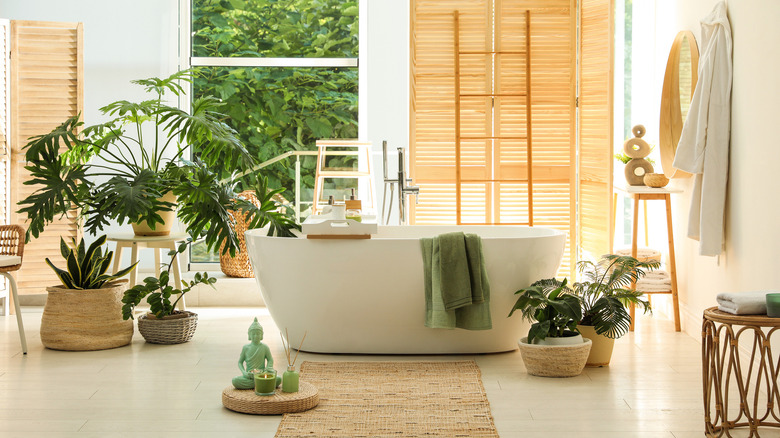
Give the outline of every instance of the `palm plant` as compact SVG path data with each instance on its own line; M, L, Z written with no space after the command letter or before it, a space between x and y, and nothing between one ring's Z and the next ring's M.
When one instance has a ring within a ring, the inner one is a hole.
M628 288L634 283L647 274L645 270L652 270L659 267L660 263L656 261L640 261L630 256L622 256L611 254L602 257L598 262L582 261L578 263L578 270L582 273L583 281L575 283L573 292L581 298L583 310L583 317L579 324L594 326L596 333L614 339L621 337L630 329L631 317L625 307L632 305L640 307L644 313L650 311L649 302L642 298L642 293Z
M85 229L94 235L113 221L124 223L147 223L152 229L163 221L159 213L176 209L180 221L191 236L204 238L209 249L217 248L224 241L224 251L234 252L239 243L230 222L229 210L242 210L261 223L271 220L287 232L296 226L288 214L270 208L259 209L236 198L233 184L219 179L218 175L251 168L255 162L231 127L221 121L224 116L217 111L221 104L216 98L208 96L195 99L190 113L165 103L166 96L180 97L184 90L180 82L190 82L190 72L180 71L165 79L154 78L132 81L153 95L151 99L140 102L121 100L108 104L99 110L111 120L99 124L85 127L79 115L70 118L49 133L33 137L25 147L27 167L33 178L23 184L36 184L42 187L21 202L20 213L26 214L30 224L27 233L27 240L37 236L54 218L76 208L85 220ZM192 162L184 158L190 146L196 146L200 153ZM169 191L178 198L178 205L159 199Z

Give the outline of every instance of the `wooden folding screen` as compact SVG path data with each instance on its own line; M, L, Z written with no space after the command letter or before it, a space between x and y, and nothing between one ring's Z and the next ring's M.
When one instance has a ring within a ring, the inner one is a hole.
M576 8L574 0L528 0L458 1L412 0L411 48L412 60L410 137L412 174L421 191L419 204L412 208L412 224L451 223L524 223L564 230L569 236L561 273L571 275L574 263L573 239L576 235L576 145L575 126L576 60ZM459 49L455 48L455 10L459 17ZM462 98L458 109L456 93L475 95L469 102ZM455 74L456 50L460 51L458 79ZM456 143L461 142L460 157L456 157Z
M612 214L613 130L612 116L613 100L613 75L614 53L613 45L614 7L612 0L581 0L580 27L579 133L580 140L579 163L579 235L580 258L595 259L608 252L611 247L610 223L615 220Z
M83 109L83 29L81 23L62 23L27 21L11 21L11 182L11 200L12 210L16 210L16 203L36 190L36 186L23 185L22 182L29 179L29 172L24 169L25 163L23 148L29 137L48 132ZM57 264L63 263L59 249L60 236L67 240L78 235L78 225L75 212L49 225L39 237L26 245L23 266L16 277L20 293L43 293L45 285L58 284L57 277L43 259L48 257ZM21 216L14 213L11 217L11 223L19 223L26 227Z
M5 224L9 223L9 186L10 142L10 68L10 20L0 20L0 53L2 53L2 62L0 62L0 224Z

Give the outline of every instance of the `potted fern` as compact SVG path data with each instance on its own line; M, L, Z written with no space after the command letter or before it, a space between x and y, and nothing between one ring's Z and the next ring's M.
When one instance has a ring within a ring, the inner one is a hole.
M527 337L521 338L518 343L524 363L529 374L546 377L570 377L578 375L582 372L592 344L589 339L584 339L577 330L577 322L583 317L579 298L568 291L565 278L556 288L545 287L544 280L535 282L527 288L518 290L515 294L520 295L509 314L510 318L516 310L520 310L524 319L533 322Z
M128 280L119 278L135 269L135 264L114 274L106 273L112 261L113 251L102 251L107 238L104 234L87 247L83 239L77 243L74 239L70 247L62 238L60 246L62 255L66 261L66 269L57 268L47 257L46 262L56 273L63 285L47 287L48 295L41 321L40 336L44 346L51 349L77 351L109 349L127 345L131 342L133 334L133 325L131 321L123 321L120 313L122 296L127 287Z

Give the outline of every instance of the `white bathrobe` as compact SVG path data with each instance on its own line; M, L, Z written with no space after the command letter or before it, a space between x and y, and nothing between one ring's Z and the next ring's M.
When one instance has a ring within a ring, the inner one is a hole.
M728 170L730 130L730 104L732 77L732 38L724 2L719 2L708 16L701 20L700 62L698 72L699 76L686 120L684 124L673 165L677 168L695 175L687 236L700 241L700 255L715 256L723 251L724 220Z

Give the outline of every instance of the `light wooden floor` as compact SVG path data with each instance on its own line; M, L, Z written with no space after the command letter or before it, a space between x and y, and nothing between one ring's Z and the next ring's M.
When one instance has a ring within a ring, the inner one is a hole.
M273 437L281 417L259 417L234 413L221 407L221 392L238 372L237 361L241 346L248 342L245 333L254 316L258 316L265 329L266 339L279 365L285 362L277 330L265 308L194 308L199 314L199 326L193 342L172 346L147 345L137 331L130 347L94 352L59 352L42 348L38 334L42 308L27 308L23 314L31 352L22 356L14 316L0 316L0 437L71 437L155 436L174 437ZM703 411L701 397L701 353L699 341L683 333L674 333L672 322L657 316L640 318L637 331L618 340L610 367L588 369L579 377L564 379L539 378L526 375L519 352L465 356L376 356L301 354L298 360L442 360L474 358L480 367L497 428L502 437L543 438L569 437L588 438L690 438L703 436Z

